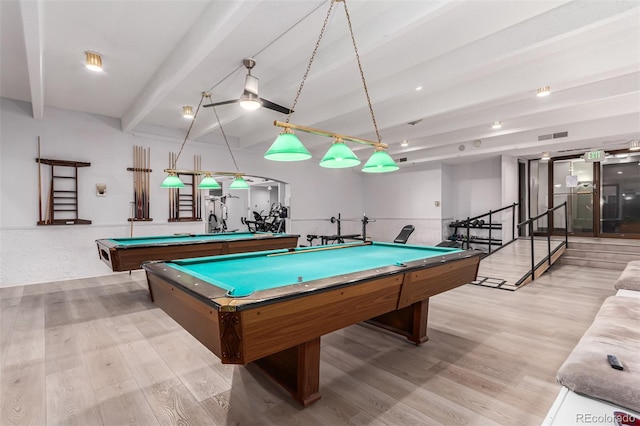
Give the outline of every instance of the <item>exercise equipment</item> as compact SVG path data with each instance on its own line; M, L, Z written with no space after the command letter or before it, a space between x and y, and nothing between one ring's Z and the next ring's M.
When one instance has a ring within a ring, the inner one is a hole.
M402 229L398 235L394 240L394 243L405 244L406 244L407 241L409 237L414 231L414 229L415 229L413 225L407 225L402 228Z
M249 232L255 233L256 232L261 232L284 233L286 224L285 220L288 216L288 208L279 203L275 203L271 205L269 213L266 215L262 215L263 211L259 212L253 211L254 220L247 220L245 217L241 218L242 223L247 226Z
M347 240L357 240L366 241L367 238L366 233L366 228L368 223L376 221L370 219L365 215L360 219L342 218L340 213L338 213L338 217L332 216L329 221L336 224L336 234L328 235L323 235L307 234L307 240L312 247L314 239L320 239L321 245L333 244L338 243L343 243ZM341 223L344 221L358 221L362 223L362 230L361 234L350 234L342 235Z
M235 232L239 229L229 230L227 226L228 214L229 208L227 204L227 198L240 198L227 194L227 195L207 197L207 200L212 202L212 209L209 214L207 221L207 233L216 233ZM216 204L220 205L218 215Z

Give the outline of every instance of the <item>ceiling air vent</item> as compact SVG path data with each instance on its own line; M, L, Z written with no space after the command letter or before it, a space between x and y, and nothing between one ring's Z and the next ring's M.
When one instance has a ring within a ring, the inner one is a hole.
M538 141L551 140L551 139L564 138L568 136L568 131L563 131L565 132L561 132L543 135L539 135L538 137Z
M396 161L401 162L405 162L407 161L407 157L402 157L404 158L400 158Z

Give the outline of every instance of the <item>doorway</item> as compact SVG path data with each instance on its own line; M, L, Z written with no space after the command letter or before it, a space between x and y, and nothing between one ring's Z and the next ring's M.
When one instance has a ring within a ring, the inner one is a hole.
M607 152L604 162L587 162L580 156L554 158L548 161L536 160L529 160L529 202L530 216L535 216L563 203L567 203L566 227L569 234L574 236L627 238L640 239L640 152L627 150ZM550 228L552 233L564 232L565 222L564 212L560 209L555 211L549 223L542 220L537 225L534 234L546 234Z

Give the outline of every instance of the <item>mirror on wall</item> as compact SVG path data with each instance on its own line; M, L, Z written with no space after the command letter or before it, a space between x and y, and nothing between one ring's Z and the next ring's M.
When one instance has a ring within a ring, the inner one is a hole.
M222 188L208 191L205 197L205 232L210 233L233 232L287 232L287 225L286 220L289 216L289 207L286 203L289 187L288 183L265 177L245 176L245 180L249 185L249 189L229 189L233 178L226 180L218 180Z

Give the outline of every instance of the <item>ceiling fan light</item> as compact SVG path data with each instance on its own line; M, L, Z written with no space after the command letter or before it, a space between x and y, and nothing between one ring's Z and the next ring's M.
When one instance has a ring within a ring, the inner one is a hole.
M239 101L241 107L247 110L255 110L261 107L262 103L259 97L252 93L245 91L241 97Z
M346 168L355 166L360 164L361 162L353 152L341 139L337 138L318 165L327 168Z
M280 133L267 152L265 154L263 158L274 161L299 161L306 160L312 157L310 153L295 134L287 129Z
M182 188L185 186L184 184L178 176L174 173L169 173L167 177L164 180L161 185L161 188L167 188L171 189L176 188Z
M213 189L217 189L221 188L220 184L212 177L209 175L205 175L205 176L202 180L198 186L198 189L203 190Z
M399 167L391 157L384 149L380 148L376 148L376 150L365 164L362 169L363 172L372 173L382 173L394 171L399 169Z
M242 176L236 176L234 180L229 187L231 189L249 189L250 187L248 183L244 180Z

